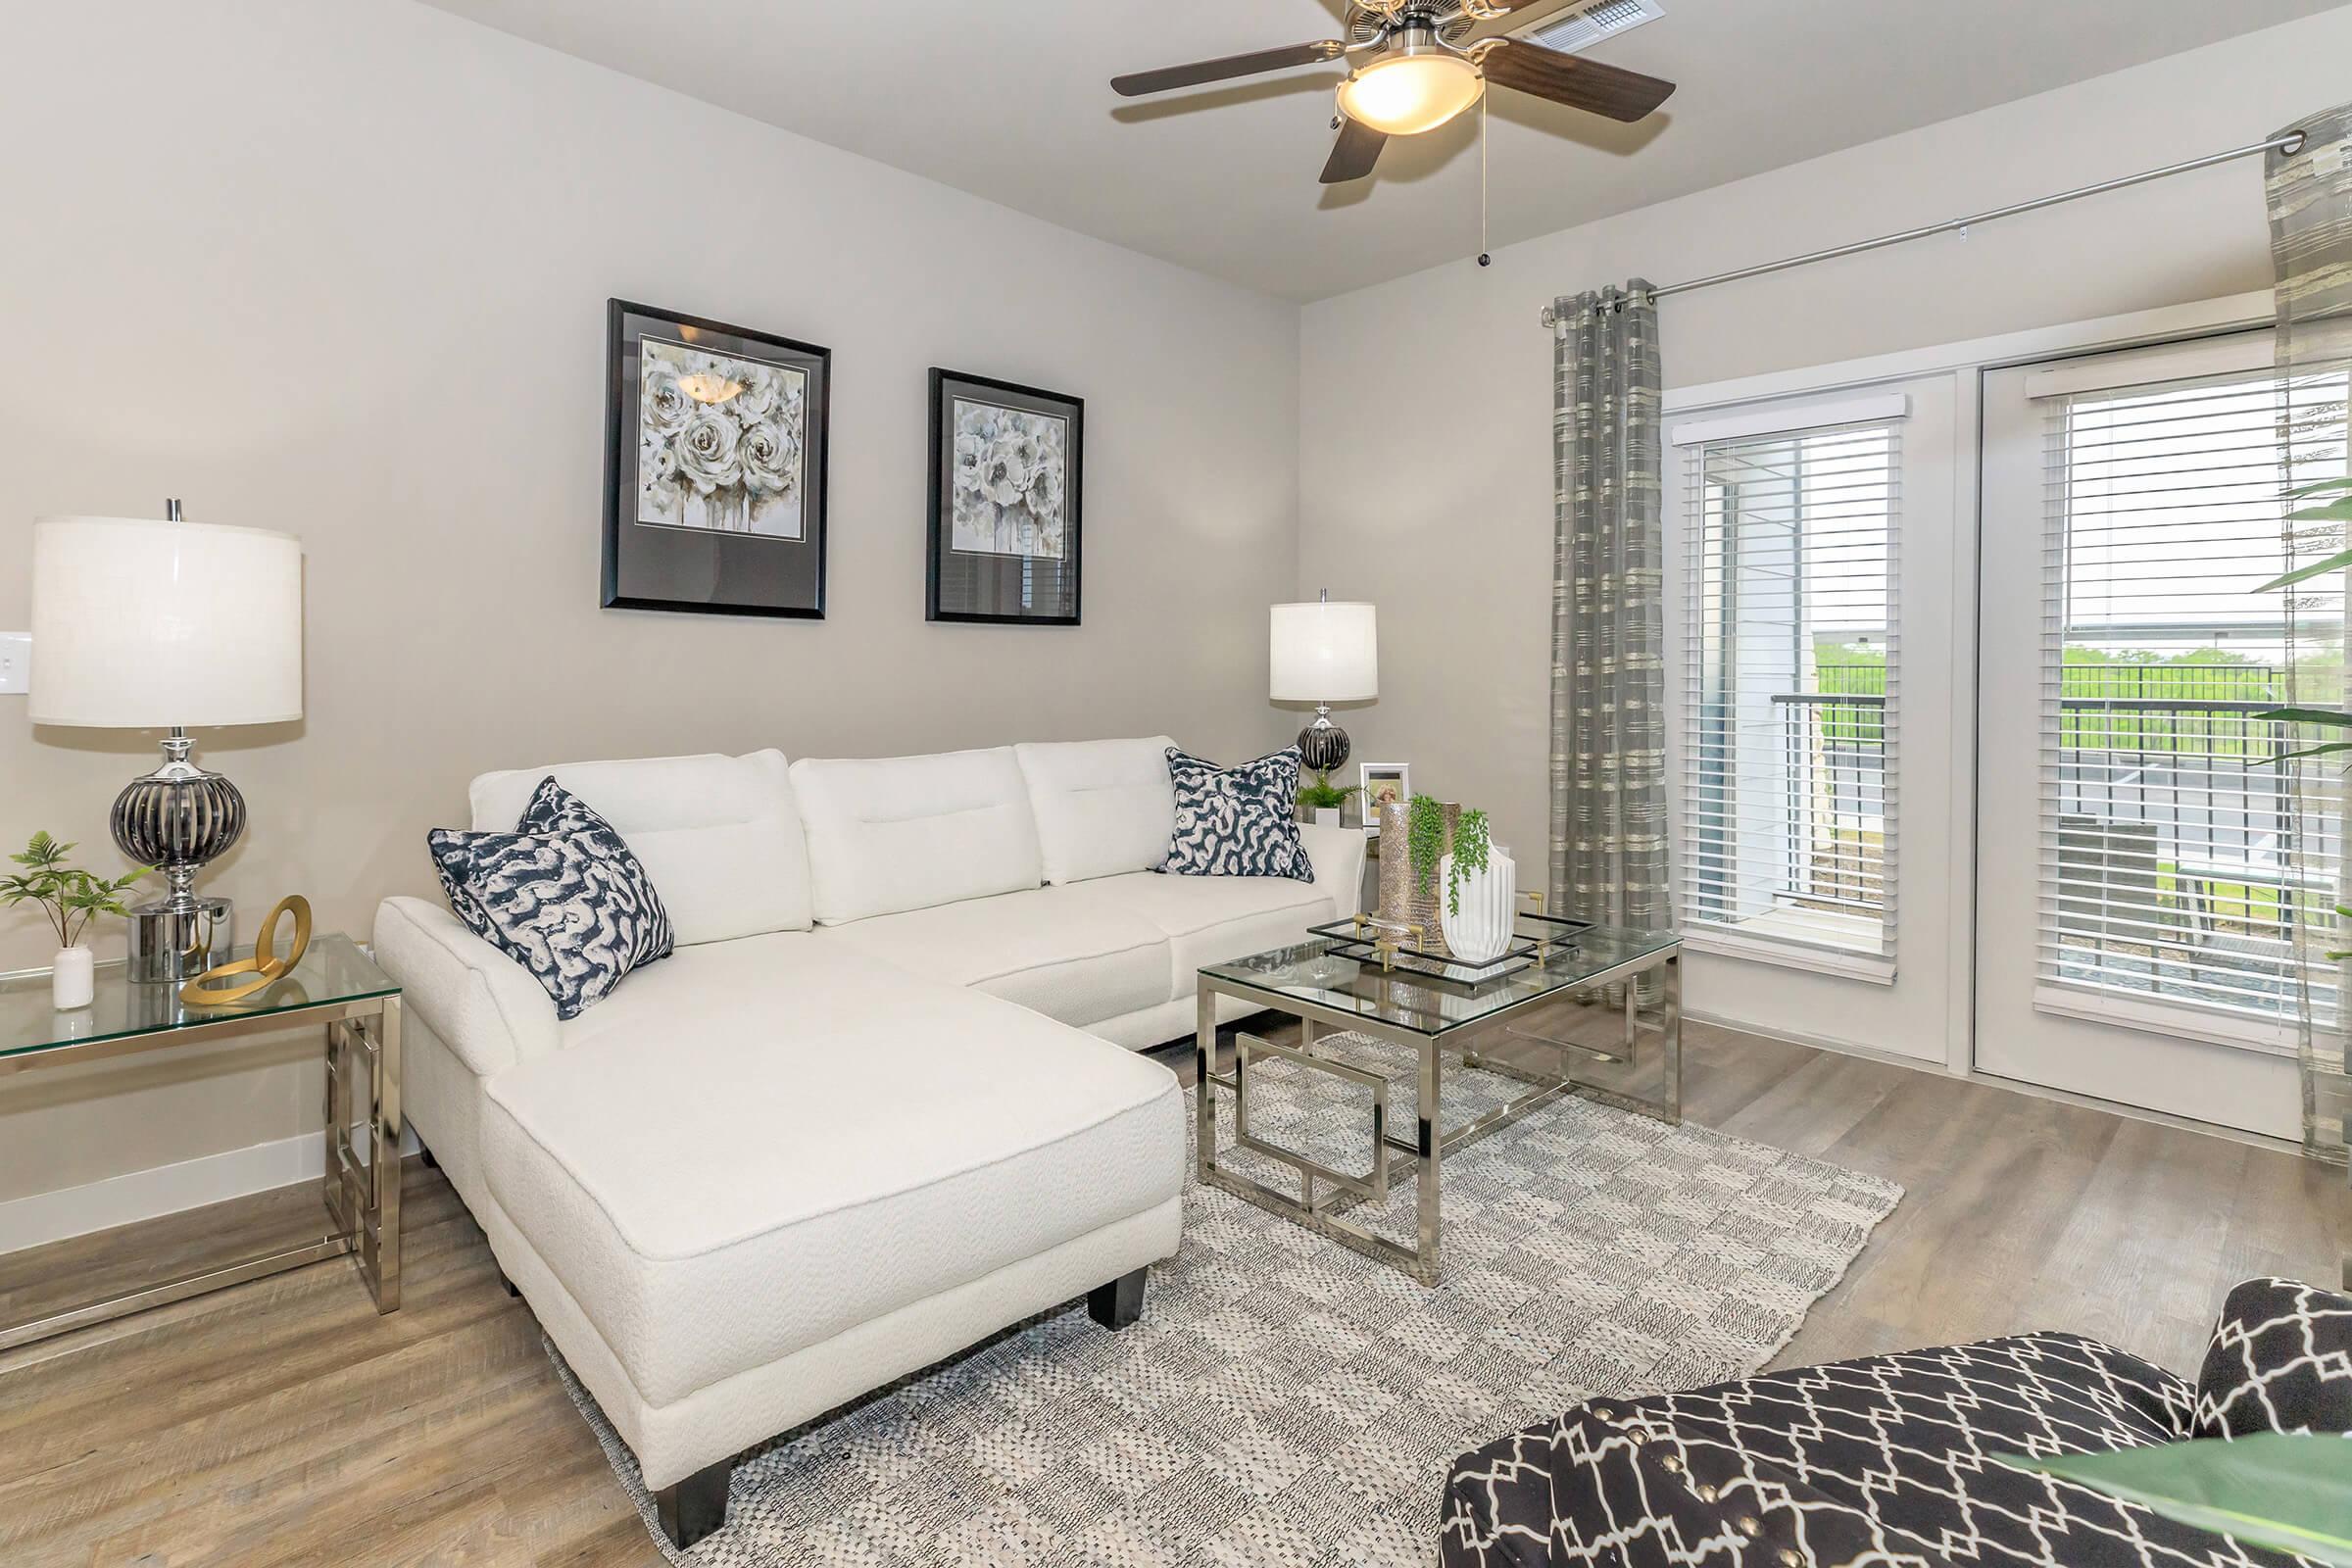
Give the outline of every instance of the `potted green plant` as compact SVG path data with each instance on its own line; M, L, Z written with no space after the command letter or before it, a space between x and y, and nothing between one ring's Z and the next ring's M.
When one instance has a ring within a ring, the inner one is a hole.
M83 942L91 922L101 914L120 915L126 911L122 895L153 867L141 867L110 881L65 863L74 844L61 844L45 831L35 831L24 852L9 858L24 871L0 877L0 906L12 906L28 902L38 905L61 942L52 966L53 1006L62 1011L88 1005L94 998L94 954Z
M1463 808L1454 826L1449 849L1441 854L1443 826L1438 810L1420 812L1421 798L1416 798L1410 832L1417 883L1426 890L1442 879L1445 893L1439 904L1439 921L1448 952L1470 962L1487 962L1500 956L1512 939L1516 912L1516 866L1507 851L1492 842L1490 818L1481 808ZM1436 858L1433 872L1423 874L1424 855Z
M1362 792L1360 786L1335 786L1331 782L1327 771L1318 771L1313 782L1300 785L1297 793L1297 804L1302 819L1333 826L1340 825L1340 813L1349 798Z

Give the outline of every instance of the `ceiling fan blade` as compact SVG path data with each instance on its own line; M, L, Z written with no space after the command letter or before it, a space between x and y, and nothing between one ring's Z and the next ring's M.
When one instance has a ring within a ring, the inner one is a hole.
M1110 85L1120 95L1135 97L1338 59L1348 48L1341 40L1322 40L1308 43L1231 56L1114 77Z
M1551 3L1551 0L1462 0L1459 13L1477 22L1491 21L1534 6Z
M1353 181L1367 176L1372 172L1388 139L1388 134L1343 116L1339 136L1320 177L1320 182L1327 185Z
M1638 122L1656 110L1676 90L1674 83L1514 38L1501 38L1478 48L1474 54L1488 81L1626 122Z

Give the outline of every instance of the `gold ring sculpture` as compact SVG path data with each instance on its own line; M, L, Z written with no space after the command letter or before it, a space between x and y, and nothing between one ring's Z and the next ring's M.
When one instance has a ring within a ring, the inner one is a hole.
M285 978L302 959L310 944L313 927L312 909L306 898L291 894L271 907L261 924L253 956L210 968L180 988L180 1001L192 1006L220 1006L239 1002ZM295 923L291 952L282 959L273 955L275 929L281 914L291 913ZM215 988L211 983L249 973L257 978L234 985Z

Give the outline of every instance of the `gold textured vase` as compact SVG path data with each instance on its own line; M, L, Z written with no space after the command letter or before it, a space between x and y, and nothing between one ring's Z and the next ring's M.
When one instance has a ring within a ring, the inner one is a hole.
M1423 950L1435 956L1447 955L1439 919L1444 879L1438 864L1432 864L1426 890L1420 883L1412 863L1408 803L1400 802L1385 804L1380 809L1379 920L1392 926L1412 926L1420 928ZM1439 858L1450 853L1460 812L1460 806L1451 804L1441 806L1443 823Z

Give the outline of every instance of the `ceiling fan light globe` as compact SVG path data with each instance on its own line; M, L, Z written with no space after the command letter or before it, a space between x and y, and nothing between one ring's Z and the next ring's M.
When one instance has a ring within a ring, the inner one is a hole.
M1411 135L1435 129L1475 105L1484 91L1484 78L1476 66L1461 56L1442 51L1395 55L1368 63L1343 82L1339 90L1340 108L1348 118L1371 128L1393 135Z

